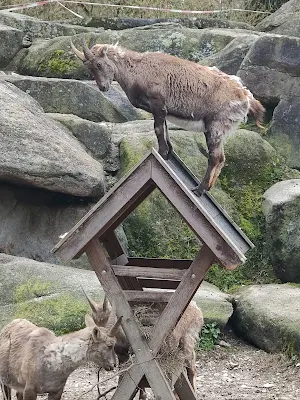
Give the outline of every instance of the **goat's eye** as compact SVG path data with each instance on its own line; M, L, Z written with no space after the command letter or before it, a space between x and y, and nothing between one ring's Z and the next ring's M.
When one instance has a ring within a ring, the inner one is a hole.
M97 62L97 68L100 69L102 68L102 66L101 62Z
M112 345L108 345L108 347L110 350L113 349L114 346L111 344Z

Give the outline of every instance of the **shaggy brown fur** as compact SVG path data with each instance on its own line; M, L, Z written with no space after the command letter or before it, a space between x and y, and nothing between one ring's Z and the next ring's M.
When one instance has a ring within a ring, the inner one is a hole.
M17 390L17 400L36 400L38 394L48 393L48 400L60 400L68 376L81 365L91 361L108 370L115 368L116 359L114 351L115 335L120 323L120 319L111 330L96 326L91 317L86 315L86 328L67 335L57 336L51 331L45 328L41 328L24 319L15 319L0 331L0 379L5 399L11 400L11 389Z
M238 77L225 74L216 68L212 68L166 54L149 52L139 53L117 46L98 44L89 49L83 42L83 54L72 45L74 52L92 73L100 90L104 91L108 90L113 80L117 81L122 87L131 103L136 107L152 113L154 118L154 128L158 140L159 152L166 160L172 150L166 122L168 120L188 130L204 132L207 144L209 157L207 171L200 185L193 189L197 194L201 194L212 187L220 173L225 161L223 142L224 136L229 132L237 129L238 125L251 113L259 126L262 121L264 108L243 85Z

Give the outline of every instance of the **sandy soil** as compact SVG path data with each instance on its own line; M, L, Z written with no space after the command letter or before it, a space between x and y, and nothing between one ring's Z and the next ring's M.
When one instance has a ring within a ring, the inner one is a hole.
M197 399L202 400L300 400L300 364L294 364L282 355L270 355L241 341L230 334L223 339L231 346L227 347L216 346L211 352L199 352L197 364L198 375L197 380ZM97 370L92 367L85 367L77 370L69 377L62 400L97 400L98 394L97 388L90 390L97 381ZM116 384L116 378L100 384L100 394ZM113 373L101 372L100 379L101 381L114 374ZM108 394L104 399L110 399L112 394Z

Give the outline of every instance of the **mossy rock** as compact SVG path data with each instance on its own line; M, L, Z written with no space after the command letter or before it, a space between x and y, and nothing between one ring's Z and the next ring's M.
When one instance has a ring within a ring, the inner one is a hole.
M246 36L250 33L246 30L238 29L197 29L185 28L178 24L156 24L151 26L140 27L118 31L103 30L99 32L84 34L85 40L90 48L97 43L114 43L119 42L119 44L132 50L143 52L148 51L159 51L164 52L194 61L198 61L203 58L211 55L221 50L230 42L237 37ZM61 36L47 41L41 41L34 43L27 51L22 51L14 61L12 65L20 74L48 77L84 79L92 78L84 66L82 62L76 58L70 47L70 37ZM80 36L76 35L71 38L77 48L81 49Z
M299 312L300 292L299 285L281 284L282 285L271 284L269 285L255 285L242 288L235 296L235 302L234 313L231 321L233 326L234 330L256 346L268 352L285 352L290 356L300 356L300 316Z

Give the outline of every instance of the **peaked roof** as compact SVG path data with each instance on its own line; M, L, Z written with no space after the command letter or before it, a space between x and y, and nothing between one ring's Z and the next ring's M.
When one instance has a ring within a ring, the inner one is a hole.
M202 243L206 244L215 255L217 260L225 267L233 268L247 260L244 255L253 245L243 232L230 218L210 194L206 193L199 198L190 189L198 184L198 180L174 152L168 160L164 160L156 150L152 149L147 155L112 188L100 200L68 233L51 251L58 256L65 262L77 257L84 252L87 245L95 237L100 239L113 230L157 187L180 214Z

